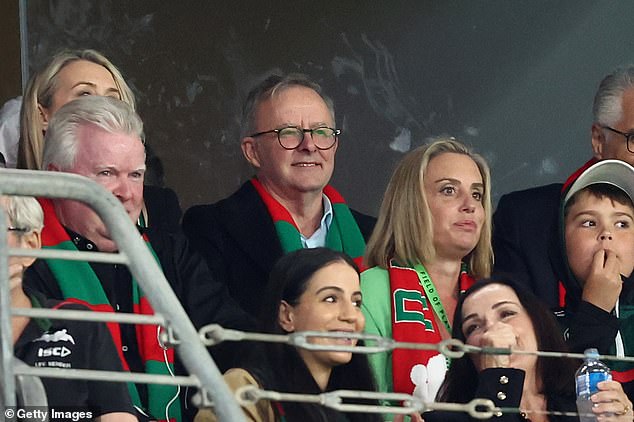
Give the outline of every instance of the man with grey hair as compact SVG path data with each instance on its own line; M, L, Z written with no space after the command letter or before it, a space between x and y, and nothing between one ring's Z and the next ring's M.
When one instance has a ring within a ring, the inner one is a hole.
M13 316L11 320L14 353L16 357L31 366L42 368L58 368L121 371L122 367L117 355L117 351L105 324L99 323ZM105 382L76 380L68 378L43 378L42 379L49 408L91 412L90 419L98 417L103 422L137 421L128 390L124 384ZM41 245L41 232L43 224L42 209L35 198L22 196L0 196L0 206L8 218L7 246L12 248L39 249ZM38 292L23 286L23 275L26 269L33 264L35 258L11 256L9 260L9 290L11 306L23 308L49 308L71 310L86 310L81 304L48 299Z
M559 251L561 246L558 234L561 196L585 169L600 160L609 159L618 159L634 165L634 64L614 70L602 80L594 99L593 110L593 123L591 127L591 143L594 157L572 174L564 184L558 183L511 193L503 196L499 201L494 217L494 231L493 242L495 257L494 273L512 276L529 287L552 308L577 305L572 303L566 304L566 297L581 296L578 294L566 295L566 291L579 290L579 286L564 285L559 281L569 278L564 273L566 266Z
M61 108L49 123L45 140L44 165L47 170L73 173L85 176L102 185L118 199L133 222L137 222L143 205L143 182L145 170L145 149L143 139L143 125L138 115L125 103L109 97L89 96L72 101ZM251 327L250 319L229 296L225 285L213 277L204 260L190 249L182 233L163 230L155 226L139 229L147 245L157 258L168 280L196 327L216 322L227 327L244 329ZM54 298L75 298L100 310L149 314L153 312L142 291L126 267L112 264L49 260L33 266L27 281L30 286ZM117 247L104 224L94 211L82 203L65 199L41 200L45 215L44 244L50 248L110 252L116 251ZM112 324L111 329L115 343L120 347L123 366L135 372L166 374L173 373L173 350L164 348L157 336L157 327ZM173 399L180 393L176 387L137 384L131 386L132 396L138 409L153 419L180 418L179 401Z
M334 169L335 154L338 147L340 130L336 128L334 108L331 101L322 91L320 86L302 74L281 75L277 74L269 77L249 93L243 112L241 148L243 155L255 170L256 176L242 185L240 189L229 197L215 204L196 206L188 210L183 219L183 227L193 244L206 258L208 262L228 283L231 294L248 312L257 315L260 309L260 299L265 290L272 266L283 254L302 248L324 246L347 253L360 264L365 248L365 241L371 233L376 220L348 208L343 199L329 183Z

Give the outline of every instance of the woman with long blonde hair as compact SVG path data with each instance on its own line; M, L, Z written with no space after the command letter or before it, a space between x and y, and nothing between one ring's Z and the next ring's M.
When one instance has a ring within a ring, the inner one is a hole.
M362 274L363 310L366 317L366 332L407 342L434 343L450 338L452 317L461 291L467 289L475 279L489 276L493 260L491 242L491 202L489 169L484 159L453 138L443 138L413 150L404 157L393 174L384 197L375 229L366 249L365 264L370 268ZM398 392L417 395L426 401L433 401L447 367L446 359L435 351L396 350L370 355L370 361L380 391Z

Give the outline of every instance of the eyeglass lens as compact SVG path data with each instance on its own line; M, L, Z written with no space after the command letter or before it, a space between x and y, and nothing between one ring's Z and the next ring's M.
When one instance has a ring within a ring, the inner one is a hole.
M328 149L332 147L336 141L336 132L332 129L327 127L311 129L302 129L293 127L282 128L278 133L278 138L281 146L287 149L296 149L302 142L306 133L309 132L315 145L319 149Z

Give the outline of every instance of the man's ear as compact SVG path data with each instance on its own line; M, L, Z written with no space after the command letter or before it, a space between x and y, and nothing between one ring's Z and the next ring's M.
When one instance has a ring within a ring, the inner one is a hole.
M592 138L592 143L593 155L596 159L600 160L604 159L604 155L603 151L605 147L606 140L604 131L598 123L593 123L591 130Z
M39 102L37 106L38 108L38 114L42 128L43 131L46 131L47 129L50 118L49 114L48 109L43 106L42 106Z
M279 307L278 320L279 325L287 332L295 332L294 324L294 320L293 307L289 304L286 301L282 300Z
M34 230L21 236L21 247L31 249L40 249L42 244L41 239L41 232L38 230ZM34 257L20 257L21 261L25 269L26 268L32 265L36 258Z
M259 158L255 146L255 139L252 137L244 137L241 143L241 148L244 156L249 163L256 168L260 168Z

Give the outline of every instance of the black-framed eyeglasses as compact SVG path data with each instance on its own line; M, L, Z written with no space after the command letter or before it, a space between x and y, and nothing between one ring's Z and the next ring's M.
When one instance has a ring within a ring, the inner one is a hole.
M23 227L18 227L8 226L7 229L7 231L19 232L24 233L28 232L28 229Z
M248 136L255 137L271 133L276 133L280 146L285 149L290 150L298 148L303 141L306 133L310 133L316 148L320 150L327 150L333 147L337 141L342 130L325 127L319 127L311 129L306 129L293 126L289 126L283 128L270 130L256 133Z
M604 129L606 129L611 131L617 134L624 136L626 140L626 145L627 149L630 153L634 153L634 134L633 132L627 133L622 132L613 128L609 126L600 126Z

